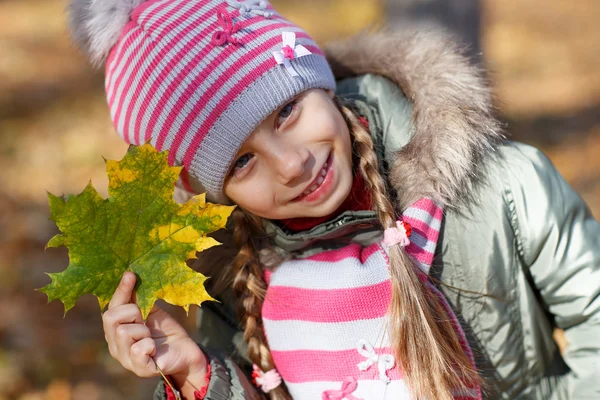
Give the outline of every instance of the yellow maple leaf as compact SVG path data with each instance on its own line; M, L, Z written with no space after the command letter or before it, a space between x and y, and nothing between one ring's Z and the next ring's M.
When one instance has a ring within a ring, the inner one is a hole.
M137 276L136 299L145 320L157 299L162 299L171 304L184 307L187 312L190 305L213 299L204 288L205 276L190 269L184 261L194 257L196 253L220 244L207 234L223 228L234 207L206 203L204 194L195 196L183 205L173 202L174 185L180 173L181 167L170 167L167 162L167 152L157 152L151 145L131 146L122 161L107 161L106 166L109 179L109 199L103 199L90 183L81 194L62 197L48 194L52 218L62 233L52 238L46 247L66 246L69 251L69 265L64 272L48 274L53 282L39 290L47 294L49 301L59 298L64 304L66 313L84 293L97 295L102 311L109 302L124 272L133 271Z

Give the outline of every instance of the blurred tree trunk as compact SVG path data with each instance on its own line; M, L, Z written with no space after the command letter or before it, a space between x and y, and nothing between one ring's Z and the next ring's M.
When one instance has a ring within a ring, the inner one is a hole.
M441 26L458 37L460 41L468 46L468 55L473 57L477 61L481 62L480 32L481 28L481 0L385 0L385 12L387 25L391 28L401 28L405 22L416 22L436 26Z

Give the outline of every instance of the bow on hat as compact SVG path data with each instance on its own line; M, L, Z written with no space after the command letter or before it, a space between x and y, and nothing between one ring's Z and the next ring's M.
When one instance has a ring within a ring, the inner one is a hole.
M282 32L282 49L279 51L273 52L273 56L278 64L283 64L289 74L293 76L299 76L299 75L292 66L291 61L297 58L312 54L310 51L300 44L296 45L296 36L294 32Z

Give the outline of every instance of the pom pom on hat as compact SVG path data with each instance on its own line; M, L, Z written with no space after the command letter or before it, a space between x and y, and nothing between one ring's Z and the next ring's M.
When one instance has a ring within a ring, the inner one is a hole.
M69 21L73 37L78 46L87 53L94 65L101 65L105 60L112 47L117 43L124 27L130 19L133 10L146 0L71 0L69 7Z

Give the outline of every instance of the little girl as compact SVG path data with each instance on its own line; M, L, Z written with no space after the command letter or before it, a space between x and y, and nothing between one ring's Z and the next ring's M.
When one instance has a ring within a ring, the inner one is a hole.
M132 293L136 276L127 272L102 319L111 355L138 376L157 376L157 364L185 399L466 399L600 399L600 227L583 203L540 152L528 146L504 141L492 114L489 93L478 73L444 36L410 31L361 35L331 46L326 56L304 31L280 15L264 0L72 0L71 19L75 37L96 64L105 63L107 100L115 127L127 142L140 145L148 141L160 150L168 149L170 163L184 165L181 186L189 193L206 192L212 201L236 203L238 207L230 230L222 234L225 245L200 254L197 267L213 278L210 290L221 302L202 305L199 345L166 313L156 307L144 323ZM563 328L569 344L562 356L552 338L553 328ZM175 393L161 382L154 398L174 398Z

